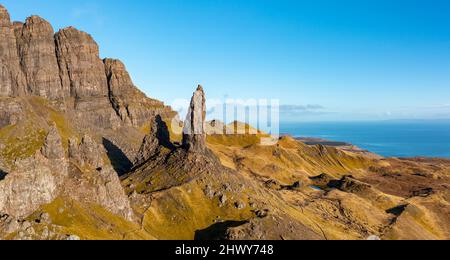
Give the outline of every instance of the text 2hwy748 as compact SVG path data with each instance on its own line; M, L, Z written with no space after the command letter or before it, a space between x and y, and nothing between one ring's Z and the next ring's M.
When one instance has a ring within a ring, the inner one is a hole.
M215 255L274 255L274 245L221 245L216 248L211 247L191 246L186 246L184 243L181 247L176 247L175 254L178 255L196 255L201 256L205 258L210 254Z

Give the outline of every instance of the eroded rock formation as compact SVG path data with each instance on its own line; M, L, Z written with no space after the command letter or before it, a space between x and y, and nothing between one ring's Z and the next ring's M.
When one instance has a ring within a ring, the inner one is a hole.
M11 23L9 13L4 7L0 5L0 96L17 96L25 94L25 88L26 82L25 77L20 67L20 60L17 51L17 45L13 26Z
M62 144L62 140L60 134L59 136L58 130L55 124L53 124L50 128L49 132L46 138L44 145L41 149L41 153L45 157L50 160L57 159L64 159L65 157L65 152Z
M53 101L58 101L59 106L67 111L75 122L80 128L93 129L116 129L126 126L140 127L158 114L164 116L173 116L173 112L161 102L147 97L135 87L124 65L121 61L113 59L106 59L102 60L99 56L99 47L91 35L71 27L62 29L55 34L51 25L43 19L37 16L32 16L26 19L25 23L17 22L11 23L9 14L4 7L0 5L0 96L9 97L26 96L37 96Z
M90 166L95 169L100 168L105 164L103 160L102 155L105 153L103 147L102 147L94 141L93 141L91 137L85 134L79 145L77 140L73 138L69 139L69 157L77 162L81 167Z
M64 89L60 78L60 73L56 55L56 49L54 37L54 31L50 23L37 16L32 16L27 18L25 24L19 23L14 24L17 43L17 47L20 59L21 68L25 75L27 80L27 89L29 94L42 97L53 100L62 99L70 94L68 86Z
M116 214L118 214L129 220L134 220L134 215L120 182L118 175L114 170L111 165L105 162L106 154L105 149L94 141L90 136L85 135L82 139L80 144L73 138L69 140L69 158L92 175L85 181L78 183L74 179L68 180L68 186L73 188L67 195L73 197L92 203L93 202ZM79 173L80 169L72 169L72 174ZM81 176L82 179L86 176Z
M0 184L0 212L19 218L25 217L32 213L42 205L52 202L59 194L61 185L68 174L68 168L62 144L61 139L55 126L52 126L47 136L43 148L32 157L25 159L16 161L16 166L15 170L8 174Z
M170 141L170 134L167 126L160 116L157 116L151 120L150 127L150 133L146 135L141 146L134 162L135 166L139 166L156 155L159 154L160 150L164 147L168 149L174 149L173 145Z
M164 114L168 112L168 110L164 109L164 105L162 102L148 98L134 85L130 76L126 69L125 65L119 60L113 59L104 59L105 69L108 82L109 96L111 103L113 107L123 122L127 125L139 126L145 123L148 119L153 117L158 114Z
M183 132L183 144L184 148L190 151L204 151L206 148L206 103L205 94L202 86L199 85L197 89L194 93L192 98L187 116L185 122Z
M55 36L57 50L57 54L63 86L66 90L70 86L71 95L77 99L101 97L108 97L107 81L102 60L99 57L99 48L97 44L89 34L78 30L72 27L68 27L59 31Z

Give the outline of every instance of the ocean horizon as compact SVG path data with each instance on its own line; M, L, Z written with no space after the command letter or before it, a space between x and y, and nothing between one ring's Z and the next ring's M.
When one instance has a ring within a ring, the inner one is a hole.
M399 120L397 121L349 122L289 122L281 123L280 128L282 134L286 134L295 137L306 137L319 138L332 141L351 143L361 148L385 157L427 157L450 158L450 120Z

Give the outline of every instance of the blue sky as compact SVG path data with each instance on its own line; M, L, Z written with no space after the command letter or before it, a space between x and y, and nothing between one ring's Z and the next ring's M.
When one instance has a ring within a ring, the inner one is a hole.
M400 0L318 0L312 1L290 0L157 0L137 1L99 0L95 1L25 0L0 0L10 11L13 20L23 20L29 15L38 14L52 23L55 30L71 25L90 33L100 45L101 56L118 58L124 61L136 84L150 96L160 99L169 104L175 99L189 97L198 82L205 86L209 98L278 98L283 106L283 119L301 121L346 120L425 119L450 118L450 1Z

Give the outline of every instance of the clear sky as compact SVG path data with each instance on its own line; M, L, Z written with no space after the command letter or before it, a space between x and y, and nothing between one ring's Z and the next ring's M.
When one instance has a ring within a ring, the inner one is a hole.
M71 25L90 33L100 45L102 57L118 58L124 61L136 84L149 95L171 104L174 99L190 97L197 83L204 85L209 98L278 98L283 106L284 120L336 120L423 119L450 118L450 1L446 0L272 0L148 0L144 1L92 0L63 1L59 0L0 0L10 11L13 20L23 20L29 15L38 14L52 23L55 30Z

